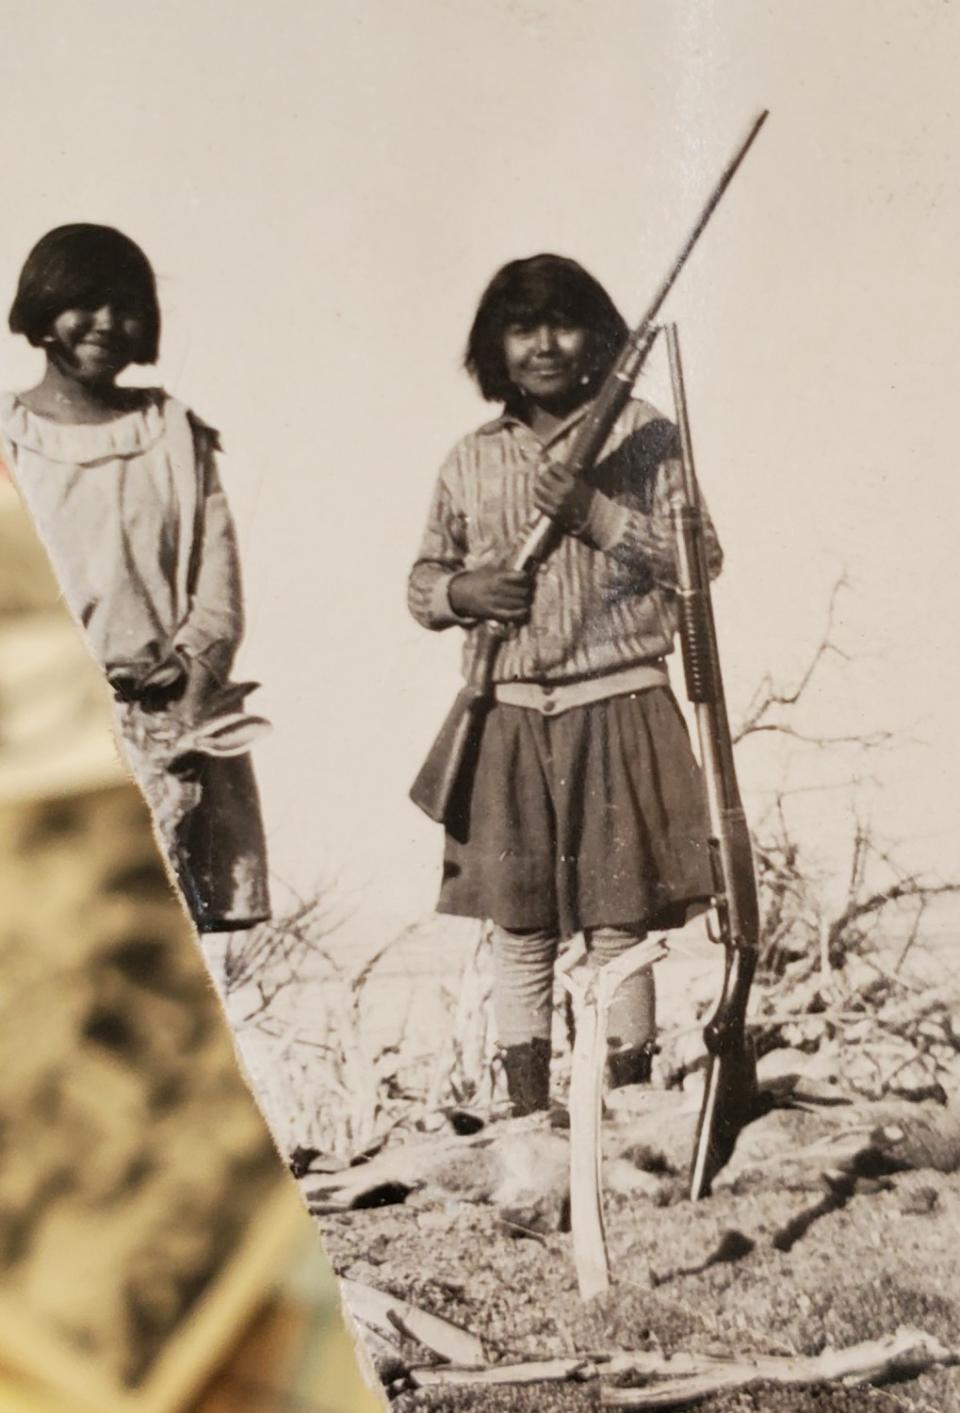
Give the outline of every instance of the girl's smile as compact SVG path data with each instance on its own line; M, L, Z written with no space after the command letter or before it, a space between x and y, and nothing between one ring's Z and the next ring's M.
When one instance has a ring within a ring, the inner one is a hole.
M516 322L508 324L503 335L504 359L508 376L513 384L534 401L548 407L568 404L581 393L591 366L590 334L586 328L545 317L528 323Z
M54 319L50 334L45 341L49 355L66 372L79 381L93 385L112 382L130 363L144 331L143 319L138 315L106 302L97 309L67 308Z

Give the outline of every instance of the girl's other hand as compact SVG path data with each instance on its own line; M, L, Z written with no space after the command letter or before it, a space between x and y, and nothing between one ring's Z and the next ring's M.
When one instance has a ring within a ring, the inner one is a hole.
M160 662L146 653L143 658L118 661L108 664L106 668L107 680L118 702L138 702L149 712L164 711L181 700L186 684L188 672L186 660L175 652Z
M522 623L528 618L533 589L533 583L529 576L522 572L490 567L458 573L449 584L449 601L453 610L459 617L475 619L492 619L507 623Z
M534 502L539 510L554 519L566 530L577 533L582 529L588 516L594 493L593 489L576 477L563 464L548 462L539 469L533 491Z

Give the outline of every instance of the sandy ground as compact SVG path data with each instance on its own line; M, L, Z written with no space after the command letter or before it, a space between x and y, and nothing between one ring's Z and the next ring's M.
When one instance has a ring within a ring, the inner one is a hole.
M608 1194L606 1205L613 1290L584 1308L578 1296L569 1234L523 1235L503 1224L492 1207L415 1192L399 1205L321 1217L326 1246L338 1273L389 1291L465 1326L482 1338L495 1362L617 1350L736 1354L811 1355L894 1334L901 1325L920 1329L960 1352L960 1176L920 1168L862 1188L843 1206L821 1212L825 1188L802 1191L771 1186L740 1195L725 1191L693 1207L686 1199L669 1205ZM795 1391L765 1386L711 1397L698 1405L711 1413L744 1413L748 1410L924 1410L928 1413L960 1413L960 1369L940 1368L882 1388L830 1385ZM398 1413L421 1408L487 1410L587 1409L600 1407L597 1385L573 1384L414 1392L387 1366L383 1375ZM670 959L657 967L659 1001L663 1018L679 1018L697 998L716 995L723 954L694 929L672 940ZM958 989L956 951L946 938L934 938L912 960L918 977L933 971L945 989ZM426 1351L406 1348L399 1365L429 1361ZM710 1260L724 1246L734 1259Z
M792 1220L816 1206L816 1195L775 1191L660 1207L637 1201L607 1200L613 1290L584 1308L577 1295L568 1235L521 1239L505 1234L492 1210L409 1205L324 1218L326 1245L338 1271L389 1289L464 1325L513 1357L622 1349L728 1353L812 1354L893 1333L901 1324L921 1328L955 1349L960 1347L960 1282L956 1268L960 1229L960 1176L915 1171L894 1179L889 1190L857 1194L846 1207L819 1217L789 1251L777 1250L772 1238ZM938 1369L886 1388L779 1390L770 1385L709 1398L700 1405L707 1413L732 1413L736 1410L924 1410L928 1413L960 1413L960 1369ZM600 1407L596 1386L570 1384L489 1390L399 1392L395 1396L398 1413L413 1409L586 1409ZM743 1235L741 1259L704 1265L731 1232Z

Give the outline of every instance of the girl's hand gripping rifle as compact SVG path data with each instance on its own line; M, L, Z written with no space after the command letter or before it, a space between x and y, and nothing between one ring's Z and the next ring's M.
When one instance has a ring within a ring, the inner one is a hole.
M738 789L719 661L681 361L676 325L666 329L683 471L682 490L673 504L677 547L681 642L688 696L695 709L709 812L717 934L710 934L726 948L725 971L721 995L703 1031L708 1057L704 1094L691 1169L690 1194L693 1201L708 1193L714 1177L729 1159L740 1130L753 1116L756 1093L756 1068L752 1043L745 1030L745 1014L756 962L759 937L759 909L749 834Z
M486 621L474 629L474 653L470 679L460 691L410 791L410 798L434 821L450 824L458 781L472 777L472 766L486 710L491 703L495 665L501 643L511 630L505 625ZM597 460L616 421L625 406L658 332L654 321L676 279L768 115L765 109L757 118L712 191L675 262L655 294L639 325L631 334L578 429L566 465L575 476L585 476ZM532 573L551 550L562 533L551 518L541 514L528 529L508 567L517 572Z

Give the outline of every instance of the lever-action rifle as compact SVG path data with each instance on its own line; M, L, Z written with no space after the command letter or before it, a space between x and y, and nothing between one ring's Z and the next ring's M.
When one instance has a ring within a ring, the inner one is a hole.
M500 645L510 631L507 625L486 621L474 629L474 655L469 679L459 693L411 789L410 798L433 820L447 823L461 775L470 764L476 750L485 715L492 699L494 670ZM594 464L628 399L658 332L653 322L697 241L767 117L766 110L759 115L706 202L675 263L656 292L638 327L632 332L575 435L566 467L576 476L584 476ZM516 572L531 573L546 556L562 533L550 517L540 514L529 527L509 567Z
M682 492L674 501L681 639L687 694L695 709L709 814L711 859L714 875L714 909L718 928L710 935L725 947L725 970L721 994L703 1032L708 1054L706 1081L690 1175L690 1194L693 1201L709 1193L713 1179L730 1157L739 1132L753 1116L757 1083L754 1050L745 1028L745 1014L756 962L759 937L759 909L750 840L738 787L720 667L684 383L676 325L669 325L666 331L683 472Z

